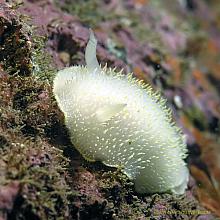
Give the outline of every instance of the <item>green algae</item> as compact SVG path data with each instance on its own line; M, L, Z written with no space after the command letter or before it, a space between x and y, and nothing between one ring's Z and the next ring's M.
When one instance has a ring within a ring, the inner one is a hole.
M77 15L82 23L94 28L95 27L102 21L106 19L107 19L106 14L100 10L99 9L100 2L96 0L91 0L87 1L83 0L83 1L78 0L73 2L71 1L64 1L64 3L59 3L61 2L56 0L56 4L63 10L73 15Z
M4 32L4 40L2 41L1 62L2 66L5 71L1 70L0 93L1 110L0 127L1 134L0 141L0 157L1 171L0 186L6 186L15 181L18 183L19 187L13 206L13 210L1 210L0 215L7 215L8 218L15 219L27 219L31 218L38 219L62 219L69 214L69 202L68 197L75 193L68 185L67 177L69 162L67 158L63 157L63 152L49 143L52 137L51 130L58 117L55 103L50 92L50 88L49 83L55 70L50 65L51 61L49 55L44 53L45 39L34 34L34 27L28 24L26 18L15 16L15 20L11 23L9 18L6 19L1 17L0 26L6 25L11 31ZM27 36L32 35L31 39Z
M34 50L32 52L33 72L32 74L37 78L42 81L46 82L47 81L51 86L54 77L56 73L56 69L53 65L52 59L48 52L45 50L45 46L47 39L46 37L41 36L34 34L32 39L33 45Z
M195 106L192 107L187 109L185 109L185 113L189 119L195 126L196 127L200 130L203 131L207 129L208 129L208 124L206 120L204 120L205 116L204 113Z
M5 164L5 181L0 184L4 184L17 180L20 186L20 191L17 196L14 206L16 207L9 216L11 218L20 216L31 215L45 219L57 216L64 216L68 209L67 192L70 191L64 180L64 173L66 172L67 162L68 162L62 155L62 151L47 145L41 141L35 142L28 140L13 140L17 142L10 143L10 147L1 152L1 157Z

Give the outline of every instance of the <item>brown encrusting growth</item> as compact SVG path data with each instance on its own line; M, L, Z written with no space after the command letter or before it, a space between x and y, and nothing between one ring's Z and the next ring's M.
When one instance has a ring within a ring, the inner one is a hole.
M219 213L220 196L219 133L220 106L219 97L219 75L220 33L218 1L212 0L208 5L203 0L181 1L187 3L182 5L175 1L148 1L133 0L125 1L99 1L95 0L85 1L55 1L33 1L25 0L23 4L16 6L16 1L0 2L0 219L118 219L214 219ZM52 80L57 71L65 66L84 64L83 55L88 36L88 26L93 28L100 43L97 52L99 61L112 67L125 68L125 73L133 71L135 76L152 85L156 90L160 90L167 99L174 112L174 116L187 135L187 144L190 152L188 160L192 175L189 184L189 188L184 196L177 197L169 194L139 195L135 193L132 183L118 170L109 168L97 163L85 162L71 143L63 122L63 116L58 107L52 94Z
M5 69L8 69L11 74L16 72L22 75L27 75L31 74L32 70L31 53L31 48L30 33L27 27L23 25L20 19L15 10L11 10L6 4L0 4L0 14L1 12L0 21L0 33L1 37L0 46L0 61Z

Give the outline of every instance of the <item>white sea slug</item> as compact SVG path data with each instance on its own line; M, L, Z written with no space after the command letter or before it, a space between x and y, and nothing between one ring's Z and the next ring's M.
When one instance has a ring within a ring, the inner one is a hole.
M90 161L102 161L105 165L122 168L122 170L130 179L134 181L136 191L140 193L151 193L171 191L176 194L183 194L187 186L189 174L187 167L184 161L187 153L185 141L180 131L172 122L170 110L165 107L165 100L160 97L147 85L133 77L132 74L124 75L106 67L102 68L99 65L96 56L96 48L97 42L92 31L91 31L85 54L86 66L73 66L59 71L54 80L54 85L53 92L60 108L63 112L65 116L65 123L70 132L71 140L74 145L85 158Z

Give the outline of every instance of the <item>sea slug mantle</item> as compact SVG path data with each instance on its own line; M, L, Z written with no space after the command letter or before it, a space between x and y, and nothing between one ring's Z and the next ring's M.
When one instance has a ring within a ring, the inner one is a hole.
M85 158L90 161L101 161L106 165L114 167L121 167L123 172L134 182L136 191L140 193L150 193L171 191L176 194L183 194L187 186L189 175L188 169L184 160L186 158L187 150L183 136L179 130L172 122L170 110L165 105L165 100L156 93L152 91L151 87L136 79L131 74L125 75L107 67L101 68L98 63L96 56L96 48L97 42L92 31L91 31L85 54L86 66L75 66L63 69L58 72L54 80L53 92L60 108L63 112L65 116L65 123L70 133L71 140L74 145Z

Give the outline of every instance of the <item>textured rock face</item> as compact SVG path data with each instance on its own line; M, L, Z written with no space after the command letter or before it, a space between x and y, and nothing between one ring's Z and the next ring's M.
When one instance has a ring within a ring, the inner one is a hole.
M187 186L188 178L188 170L183 160L186 155L186 147L182 136L177 128L171 122L171 116L169 111L164 104L165 101L156 94L153 93L150 87L135 79L130 75L126 76L106 68L100 69L97 62L95 52L96 42L92 33L86 51L86 57L87 67L83 67L75 66L59 71L54 81L54 93L59 105L65 116L66 125L69 129L72 141L77 148L86 159L94 161L98 160L109 166L120 167L135 182L136 190L141 193L150 192L164 192L170 190L174 193L179 194L183 194Z
M6 197L0 195L0 219L45 219L64 218L85 220L94 219L192 219L216 219L210 212L220 215L219 191L217 187L219 182L219 121L220 117L219 104L219 46L218 21L218 1L202 1L194 0L197 7L193 10L178 7L179 1L99 1L96 8L88 10L88 5L98 1L75 1L63 0L58 2L66 5L65 12L55 7L55 1L46 0L42 1L25 0L21 7L10 7L10 3L19 1L7 1L7 7L1 5L0 26L2 51L1 68L7 68L9 73L0 71L0 192L6 192ZM67 66L84 64L83 53L88 36L87 26L94 27L91 23L81 23L86 16L92 16L100 43L98 50L99 61L113 67L124 68L126 72L133 72L136 77L147 81L164 94L173 108L175 117L184 129L190 154L188 160L191 173L196 180L190 179L186 193L182 196L168 194L138 195L134 192L131 182L121 172L98 163L85 162L72 145L63 126L63 117L52 96L50 86L35 79L35 75L48 79L48 73L53 74L50 65L60 69ZM96 19L99 12L108 17L102 21ZM86 10L76 13L72 12L84 6ZM163 5L175 7L174 11L167 10ZM177 105L176 96L180 98L182 105ZM66 167L65 156L71 160ZM116 16L109 18L115 11L121 17ZM186 36L186 49L182 48ZM26 144L22 148L18 145L13 143ZM206 212L201 205L211 210ZM48 51L52 56L52 60L48 58ZM20 183L16 188L14 180ZM64 153L56 148L65 149ZM184 28L192 24L188 29ZM199 203L195 198L199 198Z

